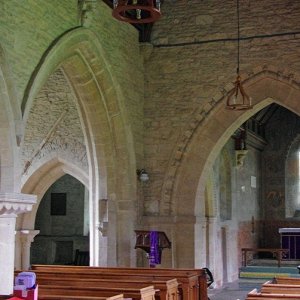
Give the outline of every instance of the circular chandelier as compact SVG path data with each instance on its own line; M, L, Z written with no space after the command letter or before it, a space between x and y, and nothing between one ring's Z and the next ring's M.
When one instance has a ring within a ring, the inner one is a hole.
M119 20L130 23L152 23L156 21L160 18L161 14L160 9L160 0L113 0L113 7L112 16Z

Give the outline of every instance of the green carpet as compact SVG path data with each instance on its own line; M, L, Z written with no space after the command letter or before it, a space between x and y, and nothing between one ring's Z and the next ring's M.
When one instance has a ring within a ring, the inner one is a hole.
M294 267L283 267L277 268L279 267L261 266L246 266L248 267L244 267L240 268L239 277L242 278L260 278L271 279L277 276L294 277L298 277L300 278L297 267L293 266Z

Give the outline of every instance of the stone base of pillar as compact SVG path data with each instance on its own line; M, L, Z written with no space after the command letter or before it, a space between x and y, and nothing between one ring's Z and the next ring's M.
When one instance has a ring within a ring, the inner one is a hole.
M0 261L1 273L6 276L1 276L0 287L0 295L8 295L12 294L12 287L14 272L13 274L14 259L15 231L16 216L5 216L1 215L0 218Z
M32 207L36 202L36 196L32 195L21 194L11 193L0 193L0 268L2 276L0 282L0 295L11 295L13 292L14 266L15 244L15 227L17 214L24 213L30 211Z

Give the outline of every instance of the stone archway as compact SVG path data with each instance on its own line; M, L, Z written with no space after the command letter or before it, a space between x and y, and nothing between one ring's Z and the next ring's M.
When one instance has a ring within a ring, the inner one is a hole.
M20 215L17 220L16 229L18 233L16 241L16 251L15 255L16 259L15 263L15 267L21 269L26 269L29 267L30 257L30 248L35 236L38 232L35 228L36 215L41 201L44 195L51 185L64 175L68 174L75 178L88 188L89 181L86 174L78 167L58 158L54 158L47 162L34 172L26 182L21 191L26 194L33 194L37 196L37 203L30 212ZM23 236L19 234L23 232ZM26 241L22 243L22 239Z
M254 109L246 111L238 111L234 112L225 109L225 104L224 100L230 89L225 93L217 95L214 100L206 105L199 108L187 126L185 131L174 152L169 164L171 166L166 173L166 178L174 182L172 185L164 186L162 192L162 200L160 210L163 216L167 211L169 215L176 215L178 202L177 199L184 198L188 195L192 202L188 201L189 204L185 208L188 215L192 212L198 215L204 214L203 205L195 204L196 195L203 194L204 196L205 184L211 165L228 139L236 129L250 117L267 105L276 102L294 112L299 114L299 110L297 100L300 93L299 87L300 83L291 78L291 74L285 75L278 71L265 67L244 81L248 92L254 100ZM191 185L195 188L190 189ZM189 182L188 186L185 182ZM182 214L182 206L180 210ZM171 196L172 201L169 201Z
M78 109L84 132L89 168L90 212L91 228L90 226L92 252L96 255L91 257L91 264L96 265L114 264L125 265L134 264L133 238L135 214L136 185L135 160L132 137L122 94L121 88L114 78L111 70L105 58L105 53L93 33L86 29L80 28L67 33L62 37L46 52L39 65L36 74L31 80L24 97L22 105L25 122L29 115L30 108L35 97L50 75L59 67L63 70L76 96ZM111 206L109 224L108 238L101 236L97 226L102 222L99 218L99 203L100 199L107 199ZM122 228L128 228L126 232L118 232ZM99 253L101 248L102 255L100 260ZM116 248L116 239L120 245Z
M66 174L68 174L74 177L88 188L89 182L87 175L82 172L82 170L75 166L70 164L70 163L56 158L49 161L34 172L23 187L21 191L27 194L32 194L37 195L37 204L31 212L23 215L22 221L17 220L20 227L28 229L33 230L34 226L35 218L38 207L42 198L45 193L54 182L61 177Z
M250 117L264 107L275 102L293 111L299 115L300 111L298 104L298 100L300 96L299 82L296 79L296 75L286 74L271 68L264 67L257 70L248 77L244 82L247 92L252 96L254 103L254 109L249 111L229 111L225 109L225 102L226 96L232 87L232 84L223 94L219 93L213 100L200 108L191 120L186 129L182 138L174 152L174 156L170 161L170 168L166 175L167 180L173 180L173 184L165 185L162 192L162 200L160 209L161 214L180 215L195 217L194 230L191 226L191 232L195 232L194 243L193 255L202 248L199 236L199 232L201 232L202 220L205 215L204 205L205 199L205 184L211 167L220 151L226 142L236 129ZM201 267L202 263L196 256L194 261L197 267ZM185 243L193 243L191 239ZM184 202L185 206L179 204Z

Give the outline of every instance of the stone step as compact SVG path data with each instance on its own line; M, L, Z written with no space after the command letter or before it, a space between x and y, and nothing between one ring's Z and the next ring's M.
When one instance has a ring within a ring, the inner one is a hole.
M290 267L286 266L278 268L279 267L271 266L249 266L245 267L241 267L239 271L239 277L242 278L260 278L271 279L277 276L295 277L300 278L300 275L296 266L292 266Z

